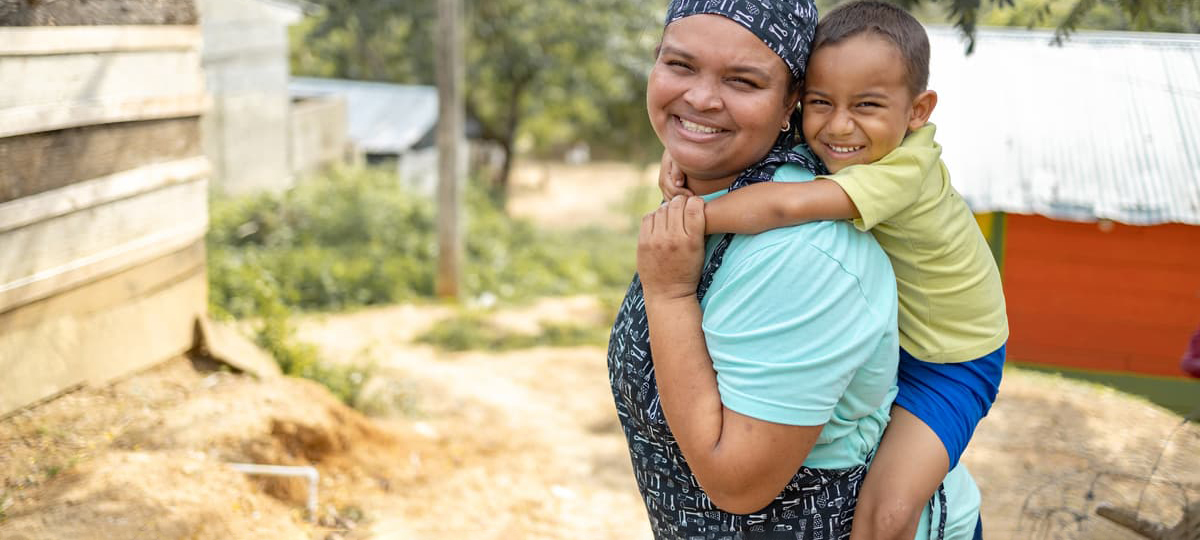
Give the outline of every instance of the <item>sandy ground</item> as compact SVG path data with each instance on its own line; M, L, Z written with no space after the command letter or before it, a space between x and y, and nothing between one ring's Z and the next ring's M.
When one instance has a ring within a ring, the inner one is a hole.
M412 337L449 311L441 307L396 306L304 320L301 332L336 362L374 363L380 373L371 388L399 405L381 417L367 418L337 403L318 385L286 378L262 380L220 371L199 370L182 358L106 388L82 390L0 421L0 539L224 538L529 539L649 539L608 388L602 347L540 348L496 354L482 352L448 353L410 342ZM989 538L1137 539L1094 515L1094 508L1103 501L1136 508L1140 495L1142 515L1164 523L1178 522L1185 498L1200 499L1200 428L1146 402L1110 390L1035 373L1009 371L996 407L981 427L965 458L983 491L985 527ZM230 461L315 465L321 472L319 523L304 522L304 485L245 477L223 465ZM605 316L589 297L553 299L503 315L513 319Z
M85 388L0 420L0 540L220 539L649 539L607 384L602 347L540 348L495 354L484 352L449 353L412 342L415 335L452 311L447 307L404 305L307 318L300 323L301 337L318 345L330 361L375 366L376 377L367 384L376 415L370 418L337 402L321 386L289 378L256 379L182 357L104 388ZM1200 426L1141 400L1101 387L1010 369L992 414L983 422L965 458L983 492L986 537L993 539L1069 539L1128 540L1139 538L1096 517L1095 508L1104 502L1140 509L1142 516L1168 525L1179 521L1185 502L1200 500ZM550 192L527 186L524 197L546 197L533 208L575 208L546 216L547 223L576 224L585 221L585 210L621 200L624 188L580 193L605 171L573 171L576 189ZM569 321L608 320L613 316L590 297L555 298L496 314L514 329L535 328L540 318ZM304 482L247 477L228 468L228 461L314 466L320 471L319 510L314 521L306 521ZM637 185L635 173L622 182Z

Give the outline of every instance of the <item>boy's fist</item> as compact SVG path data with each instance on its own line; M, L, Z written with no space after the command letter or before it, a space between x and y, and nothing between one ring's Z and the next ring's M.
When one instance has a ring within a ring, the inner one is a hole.
M663 201L669 201L679 194L689 198L695 194L686 188L686 176L678 168L668 152L664 150L660 163L659 186L663 196Z

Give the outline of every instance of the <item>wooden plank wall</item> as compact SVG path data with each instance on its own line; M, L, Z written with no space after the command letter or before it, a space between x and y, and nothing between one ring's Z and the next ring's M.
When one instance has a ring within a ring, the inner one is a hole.
M192 348L196 318L204 317L207 293L203 239L207 224L207 191L211 167L201 148L200 116L208 104L200 58L200 34L190 0L132 4L127 0L99 0L85 3L40 3L4 15L9 21L21 20L122 25L0 28L0 146L0 374L0 415L80 384L99 384L155 364ZM181 21L189 24L172 26L124 25Z
M1181 377L1179 362L1191 334L1200 323L1200 226L1169 224L1153 226L1132 226L1116 223L1080 223L1057 221L1039 216L1007 214L1004 284L1011 330L1008 352L1013 361L1105 371Z

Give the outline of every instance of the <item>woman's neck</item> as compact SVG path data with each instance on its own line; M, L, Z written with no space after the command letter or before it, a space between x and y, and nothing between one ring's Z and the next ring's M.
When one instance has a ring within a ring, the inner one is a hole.
M686 184L687 188L697 195L706 195L720 191L729 188L738 175L714 179L698 179L688 176Z

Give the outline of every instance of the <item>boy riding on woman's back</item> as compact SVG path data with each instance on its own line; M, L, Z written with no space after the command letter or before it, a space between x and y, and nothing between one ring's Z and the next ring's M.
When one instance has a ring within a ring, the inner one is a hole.
M832 173L809 182L768 182L752 185L705 203L706 233L754 233L816 220L852 219L859 229L872 232L891 260L898 284L900 345L899 390L888 427L862 489L852 529L852 540L913 539L925 503L937 497L941 481L957 464L975 428L995 399L1001 377L1008 327L998 269L969 208L953 188L929 119L938 98L927 86L930 44L923 28L911 15L887 3L870 0L838 6L819 22L802 95L802 132L812 152ZM666 152L660 184L667 198L689 194ZM981 537L981 523L974 534Z

